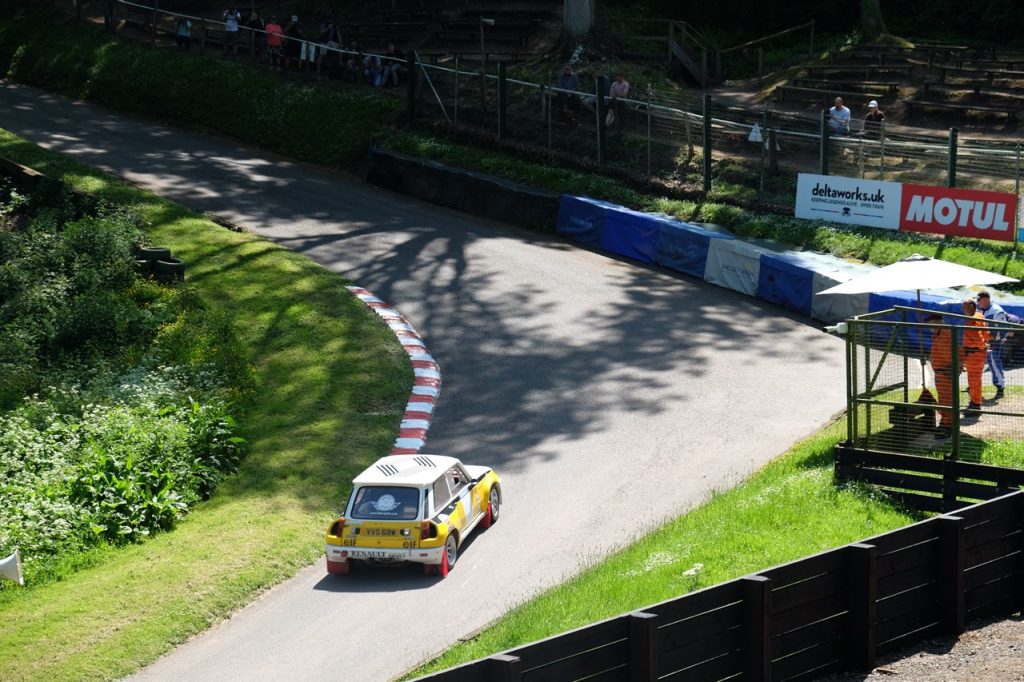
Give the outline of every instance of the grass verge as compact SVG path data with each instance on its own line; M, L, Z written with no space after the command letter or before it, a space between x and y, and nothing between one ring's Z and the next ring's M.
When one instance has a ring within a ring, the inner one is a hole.
M921 516L900 509L863 486L834 487L832 475L832 449L846 434L846 423L842 419L800 443L735 488L716 495L696 509L672 521L562 585L520 605L477 636L450 649L445 654L409 674L405 679L431 673L764 569L907 525Z
M62 580L26 590L7 590L0 597L0 619L13 624L0 639L0 680L107 679L129 674L252 599L255 594L315 560L322 553L322 532L346 493L353 475L390 448L413 377L405 355L387 328L344 289L344 280L305 258L250 235L226 230L180 206L112 180L99 173L0 130L0 153L113 203L124 205L142 217L151 243L168 246L189 265L188 276L210 308L230 316L258 374L258 387L247 409L243 433L252 447L238 474L224 482L211 499L196 506L175 531L118 550L100 549L79 557L78 571Z

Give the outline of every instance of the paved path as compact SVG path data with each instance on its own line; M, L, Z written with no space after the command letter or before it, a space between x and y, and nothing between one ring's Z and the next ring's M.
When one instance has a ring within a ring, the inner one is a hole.
M348 578L326 578L322 561L142 672L146 680L384 680L392 678L531 595L560 581L663 519L700 503L713 490L728 487L814 430L844 406L842 343L776 308L701 282L583 251L564 242L446 210L227 142L139 122L0 81L2 125L18 134L200 210L211 211L315 260L396 305L420 331L442 367L444 384L427 450L492 465L504 476L507 503L500 524L472 540L449 579L440 582L403 569L366 571Z

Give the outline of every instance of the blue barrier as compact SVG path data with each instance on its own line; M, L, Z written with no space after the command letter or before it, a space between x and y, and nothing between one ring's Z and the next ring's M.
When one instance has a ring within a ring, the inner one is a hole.
M600 246L603 250L650 264L654 264L657 237L660 225L656 216L633 211L622 207L615 207L607 211L605 225Z
M764 246L738 239L734 235L679 221L665 215L640 213L615 204L587 197L561 195L556 225L556 232L585 246L610 252L645 263L653 263L746 294L827 323L832 323L870 312L885 310L897 305L917 307L917 292L891 292L868 294L818 296L819 292L873 270L875 266L848 262L832 256L810 252L776 251L777 245ZM943 312L960 312L960 299L968 294L948 289L938 294L926 293L921 296L922 307ZM1024 298L994 291L994 299L1008 312L1024 318ZM918 344L918 331L910 328L907 343Z
M601 248L609 211L619 209L617 205L587 197L578 197L567 195L562 195L559 204L559 209L556 221L556 230L558 234L564 235L577 242L593 248Z
M704 279L708 253L712 239L736 239L733 235L714 231L699 226L661 218L656 247L655 262L663 267Z
M757 294L758 298L805 315L811 316L814 287L815 262L801 254L774 253L761 255Z

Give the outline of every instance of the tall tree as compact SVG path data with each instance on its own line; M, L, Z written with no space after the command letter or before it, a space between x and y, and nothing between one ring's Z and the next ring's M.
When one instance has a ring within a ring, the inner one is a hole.
M888 32L884 22L880 5L880 0L860 0L860 25L862 32L866 38L875 38Z
M588 34L594 27L596 13L595 0L563 0L563 34L567 44L575 44Z

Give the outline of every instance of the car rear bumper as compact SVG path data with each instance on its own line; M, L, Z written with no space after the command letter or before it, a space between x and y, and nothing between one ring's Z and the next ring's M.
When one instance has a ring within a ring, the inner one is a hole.
M441 564L444 550L444 545L434 548L366 548L334 545L328 544L326 548L326 557L329 562L345 562L351 559L357 560L391 562L404 561L427 564Z

